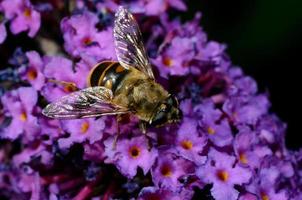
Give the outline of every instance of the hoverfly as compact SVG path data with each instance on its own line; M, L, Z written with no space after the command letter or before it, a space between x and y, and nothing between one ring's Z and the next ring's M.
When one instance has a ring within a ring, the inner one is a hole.
M115 48L118 62L112 61L104 61L97 64L90 72L88 79L88 83L89 87L72 93L46 106L42 112L47 117L59 119L74 119L90 117L97 117L107 115L111 115L134 114L139 118L145 133L147 124L158 127L170 123L179 121L181 117L181 112L176 97L170 94L159 84L155 81L151 66L142 41L142 36L137 23L131 13L121 6L115 15L114 27L114 31Z

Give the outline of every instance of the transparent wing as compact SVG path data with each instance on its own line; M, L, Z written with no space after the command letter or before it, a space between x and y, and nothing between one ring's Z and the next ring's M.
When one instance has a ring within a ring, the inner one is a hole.
M85 89L72 93L63 97L57 101L48 105L44 108L42 112L45 116L58 119L74 119L91 117L95 117L105 115L111 115L127 113L130 111L126 108L121 107L112 103L111 104L113 96L112 91L104 87L90 87Z
M128 69L131 67L135 67L144 73L150 78L154 79L154 77L150 63L143 44L142 36L137 23L134 18L132 14L122 7L119 8L115 16L114 32L115 46L116 53L118 60L122 66Z

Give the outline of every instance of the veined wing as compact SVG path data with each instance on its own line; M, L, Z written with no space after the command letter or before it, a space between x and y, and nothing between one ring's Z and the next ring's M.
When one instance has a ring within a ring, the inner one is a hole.
M117 58L121 65L127 69L131 67L135 67L144 73L152 79L154 79L154 75L146 52L144 46L141 33L139 29L138 25L132 14L122 7L119 8L115 16L114 31L115 47Z
M96 87L91 87L78 91L72 93L63 97L57 101L50 104L45 107L42 112L46 116L51 118L62 119L77 119L81 118L94 117L106 115L113 115L127 113L130 111L126 108L122 107L112 103L113 96L112 91L107 88L98 86Z

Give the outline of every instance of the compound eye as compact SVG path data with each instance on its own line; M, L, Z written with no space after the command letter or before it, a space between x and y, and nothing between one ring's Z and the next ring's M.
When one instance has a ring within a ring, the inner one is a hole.
M152 120L152 125L156 125L155 126L164 124L167 120L166 117L166 113L162 111L159 111L154 117Z
M179 103L178 105L178 101L177 98L173 95L171 95L167 100L167 104L172 107L178 107Z

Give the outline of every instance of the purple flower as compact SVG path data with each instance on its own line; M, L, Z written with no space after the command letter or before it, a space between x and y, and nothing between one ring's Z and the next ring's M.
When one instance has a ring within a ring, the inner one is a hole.
M85 144L84 147L84 159L93 161L94 162L98 162L100 163L104 161L105 157L105 149L101 142L96 142L92 144Z
M219 43L213 41L209 41L198 53L198 54L197 58L198 56L201 60L208 61L206 60L215 61L218 63L222 60L222 56L224 49L225 51L225 46Z
M210 101L205 101L204 103L196 106L195 105L194 112L201 116L201 120L199 120L199 123L204 132L212 142L216 145L220 147L228 145L232 142L233 138L232 134L231 129L227 120L222 118L222 112L218 109L215 108L213 103Z
M61 23L61 28L64 35L64 42L65 40L64 46L67 52L74 56L81 56L82 54L86 54L90 56L94 57L98 60L103 59L115 59L114 44L112 34L112 30L113 29L109 28L100 32L97 30L96 26L98 19L96 15L90 12L85 12L82 14L75 15L70 18L64 18Z
M20 188L22 192L31 194L31 198L29 198L33 200L37 200L40 198L40 194L41 186L40 177L38 172L35 172L31 169L29 169L30 172L26 173L22 172L19 174L17 175L19 176L17 180L15 180L18 187L19 188Z
M137 172L137 168L139 167L143 170L144 174L147 174L154 162L158 154L157 150L153 148L150 149L147 139L145 136L141 136L137 137L133 137L131 140L125 139L121 139L117 142L116 147L112 146L115 145L111 143L107 148L116 148L115 152L114 163L115 161L117 167L123 175L124 175L129 178L133 178L136 174Z
M169 6L175 8L179 10L184 11L187 9L186 5L181 1L183 0L153 0L151 1L146 1L146 4L144 5L146 14L149 15L160 15L160 14L165 12Z
M198 13L193 20L185 24L186 25L186 29L181 28L178 21L169 22L166 17L161 17L161 22L167 30L161 32L162 35L165 36L163 43L158 49L159 54L156 58L152 60L155 66L157 66L160 72L160 75L166 79L168 75L181 76L189 74L201 74L201 69L196 65L195 61L204 62L210 62L208 61L219 63L223 60L222 57L225 46L213 41L206 42L207 39L204 33L198 25L200 20L201 15Z
M36 136L40 131L40 129L37 123L37 118L33 114L34 109L36 105L37 99L37 92L33 89L29 87L22 87L18 89L5 94L1 99L3 106L6 111L6 115L12 117L12 120L10 124L4 131L1 135L2 138L8 138L13 140L17 138L22 134L26 135L26 140L34 140Z
M41 20L40 13L35 10L29 0L4 0L1 4L3 8L5 15L7 19L11 20L10 28L13 34L17 34L21 32L29 30L28 35L28 36L33 37L35 36L40 27Z
M39 159L41 163L46 164L44 165L49 165L51 164L53 160L53 156L52 152L48 151L46 146L41 143L37 146L34 146L26 149L13 157L13 162L15 166L20 167L21 167L22 164L26 164L35 159Z
M208 155L208 159L207 163L203 166L197 169L197 174L200 178L200 179L206 183L212 183L213 185L211 192L214 198L218 200L222 200L226 199L233 200L237 199L239 193L234 187L235 184L239 184L241 185L249 182L250 178L252 177L252 173L248 169L238 166L240 165L235 165L235 157L229 155L225 153L220 152L211 148Z
M264 95L258 95L253 97L249 96L236 96L229 98L231 99L226 100L223 106L223 109L232 121L237 124L255 124L260 117L267 112L270 106L270 104L266 96Z
M31 51L26 53L26 57L27 57L29 62L27 66L22 66L19 70L19 72L23 80L27 80L36 90L41 90L45 82L45 78L42 72L43 70L43 63L42 59L38 53L34 51Z
M206 160L206 156L202 156L201 154L207 142L207 141L205 136L199 136L198 132L197 131L197 122L192 120L188 118L184 118L183 122L178 131L176 146L177 151L179 156L180 156L193 162L198 165L200 165L204 164Z
M106 0L100 3L97 3L96 7L100 9L100 8L104 9L105 8L115 13L119 6L119 4L121 4L128 3L127 8L133 13L143 13L147 15L155 16L159 16L160 14L164 14L170 7L174 8L178 10L184 11L188 9L187 8L185 4L184 4L182 0L152 0L142 1L138 0L121 2L120 1L118 5L115 1ZM83 5L79 5L79 7L83 7Z
M72 61L66 58L57 56L53 56L55 57L45 57L44 60L44 64L45 64L43 72L47 78L52 78L56 80L70 82L74 81L75 78L73 70L73 65ZM62 68L64 71L64 73L61 72Z
M172 190L173 191L178 191L181 187L182 185L180 181L180 178L194 173L194 168L191 162L188 161L177 156L173 153L168 151L161 151L160 150L159 155L165 155L163 156L159 156L157 159L156 163L152 169L151 173L152 175L153 183L158 187Z
M241 164L245 166L249 166L253 168L258 168L263 158L267 155L271 155L272 153L271 149L265 146L260 145L259 140L257 137L256 133L251 130L250 128L246 127L240 127L239 132L236 136L233 145L234 143L234 150L238 160L239 160Z
M41 131L40 133L41 137L43 140L43 144L53 145L53 141L55 141L60 137L64 135L64 130L62 130L61 123L57 120L50 120L47 118L43 116L39 116L38 121L39 126L41 127Z
M190 194L188 194L188 192L177 193L179 192L173 192L167 189L159 189L155 187L146 187L142 189L139 195L138 200L151 200L155 199L159 200L163 200L167 199L172 200L188 200L192 198L192 193Z
M276 191L276 184L278 181L279 176L280 178L280 171L275 167L273 166L269 168L261 168L256 177L251 184L248 185L247 190L257 195L259 198L264 199L284 200L289 198L288 197L286 191L287 190L284 190Z
M238 200L257 200L258 199L256 195L250 193L246 193L246 194L241 195Z
M153 62L158 68L160 71L160 75L165 78L169 75L177 75L179 76L188 74L190 70L189 67L190 63L189 65L190 60L192 60L195 54L194 49L194 44L192 40L193 39L187 38L175 37L171 42L171 43L163 53L156 58Z
M90 144L102 139L103 131L105 127L104 120L102 119L95 120L95 119L90 118L88 119L70 120L62 121L62 129L70 133L70 137L66 138L62 138L58 140L59 146L61 148L69 148L72 144L77 143L81 143L87 140L88 140Z
M277 144L279 147L279 149L283 149L285 148L285 144L284 135L287 127L285 123L281 122L281 121L278 117L274 115L269 115L271 116L266 116L262 117L261 122L260 120L256 129L262 142L268 144Z
M77 88L84 88L86 85L86 77L88 76L89 70L85 65L77 65L76 72L74 72L73 67L73 63L69 59L62 57L44 57L44 68L43 72L46 78L48 78L50 81L43 87L41 92L44 97L51 102L69 93L77 90ZM66 84L56 83L53 81L61 81L69 83L73 84Z
M256 94L257 90L258 90L257 85L257 83L251 77L245 76L244 75L241 68L235 67L231 67L228 72L229 76L233 79L233 83L232 92L235 93L243 95L252 95Z

